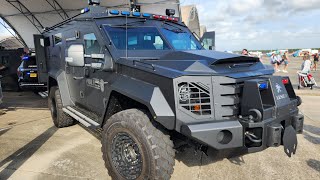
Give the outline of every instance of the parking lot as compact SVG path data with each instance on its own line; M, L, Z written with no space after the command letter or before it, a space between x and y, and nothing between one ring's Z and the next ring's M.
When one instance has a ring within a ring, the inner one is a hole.
M49 111L47 108L47 100L31 92L4 92L4 103L0 114L0 179L97 179L111 179L108 175L103 162L102 157L100 140L98 135L77 124L71 127L62 129L58 129L53 125ZM296 91L302 98L304 103L300 108L301 112L305 114L305 120L304 133L298 136L298 149L296 154L289 159L283 151L283 147L274 148L270 148L262 152L231 158L226 158L230 152L221 152L209 151L209 156L199 152L195 153L193 149L188 149L184 152L176 154L175 169L171 179L292 179L320 179L320 118L318 109L320 106L320 90L317 88L313 90L305 89ZM300 68L301 60L295 59L289 68L290 74L288 74L294 82L296 88L297 84L296 79L296 71ZM317 72L315 76L319 78Z

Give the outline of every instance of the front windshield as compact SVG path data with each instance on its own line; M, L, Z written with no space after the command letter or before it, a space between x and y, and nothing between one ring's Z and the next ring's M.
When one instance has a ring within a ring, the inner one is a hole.
M164 40L157 29L158 28L152 27L127 27L127 34L126 32L126 28L123 26L111 26L105 25L104 28L108 33L115 47L120 50L127 50L125 49L132 50L169 50L170 48ZM127 38L127 43L126 41Z
M152 27L142 26L138 27L134 26L128 26L127 28L124 26L116 26L104 25L104 29L108 34L112 41L115 47L120 50L169 50L171 49L168 43L176 50L198 50L203 49L201 45L192 34L179 28L175 25L167 24L163 24L160 29L161 29L161 34L156 27Z
M197 41L193 35L173 25L168 24L164 24L164 25L161 29L162 32L165 37L174 48L174 49L179 50L198 50L202 49L202 48L201 44Z

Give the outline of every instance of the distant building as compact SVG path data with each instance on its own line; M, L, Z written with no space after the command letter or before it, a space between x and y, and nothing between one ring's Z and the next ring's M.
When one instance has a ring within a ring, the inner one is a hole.
M200 37L202 36L201 31L199 18L197 9L195 5L190 5L186 6L181 6L181 16L182 20L191 31L195 33Z

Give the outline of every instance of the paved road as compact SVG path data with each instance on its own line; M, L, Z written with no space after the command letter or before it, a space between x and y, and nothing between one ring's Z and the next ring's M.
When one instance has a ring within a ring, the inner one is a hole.
M110 179L105 168L101 157L100 140L85 129L78 125L62 129L55 128L51 120L50 113L47 109L46 101L31 93L5 93L5 97L6 114L0 117L0 179L49 179ZM194 150L190 149L176 155L176 164L174 173L172 179L255 179L320 179L320 117L317 109L320 107L320 97L316 96L302 96L305 103L300 109L306 114L305 130L303 135L298 135L299 144L297 154L291 158L287 157L281 148L270 148L262 152L229 159L223 158L226 154L217 154L211 151L208 157L202 153L194 154Z

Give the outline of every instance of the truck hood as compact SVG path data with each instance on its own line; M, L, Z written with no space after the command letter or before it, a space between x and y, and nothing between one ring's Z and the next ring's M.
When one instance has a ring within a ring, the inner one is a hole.
M147 59L133 60L137 63L132 63L138 68L151 69L155 70L152 72L172 78L185 75L221 75L230 77L235 78L241 78L254 76L269 75L273 74L274 72L273 68L263 65L258 58L238 55L236 54L227 53L215 51L203 50L196 50L192 51L176 51L164 55L158 59Z

